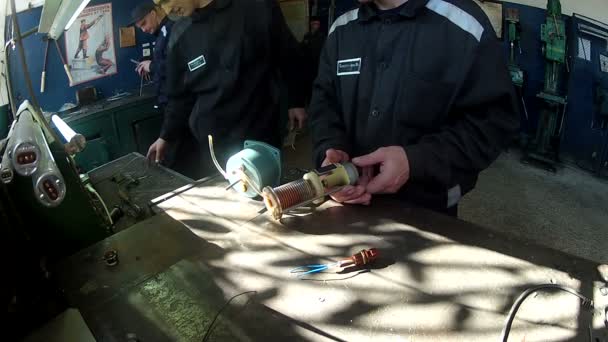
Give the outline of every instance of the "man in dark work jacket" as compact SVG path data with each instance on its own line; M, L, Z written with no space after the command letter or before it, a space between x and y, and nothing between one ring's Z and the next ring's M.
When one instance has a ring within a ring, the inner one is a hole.
M162 8L156 5L150 0L139 5L132 11L132 23L144 32L156 36L152 60L146 60L139 63L136 68L136 72L142 77L151 73L156 88L157 102L157 106L164 114L165 108L168 102L167 89L167 48L174 22L170 20ZM169 146L162 161L164 165L182 174L191 178L199 178L201 175L200 166L197 160L199 153L198 143L189 131L184 131L182 135Z
M475 186L479 172L486 168L498 155L518 126L517 107L502 48L488 19L481 9L471 0L360 0L361 6L338 18L331 29L322 54L309 110L315 157L317 165L350 160L362 169L362 177L356 186L346 188L332 197L341 203L369 204L373 196L390 194L415 204L455 216L460 198Z
M202 165L209 172L213 172L213 166L209 158L207 135L214 135L214 145L221 165L229 156L241 150L245 139L259 140L280 147L278 79L279 72L287 84L289 91L289 116L301 123L306 119L303 95L302 57L296 41L287 26L276 0L155 0L168 14L185 17L175 23L169 45L167 81L169 99L161 136L150 149L149 158L157 161L162 159L162 154L167 144L179 137L184 130L189 128L200 143Z

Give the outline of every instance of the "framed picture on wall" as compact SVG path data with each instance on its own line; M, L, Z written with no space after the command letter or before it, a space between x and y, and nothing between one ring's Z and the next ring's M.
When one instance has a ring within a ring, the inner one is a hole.
M72 26L64 33L65 41L66 60L70 66L72 75L74 79L74 85L109 76L117 73L116 56L114 44L112 9L112 3L107 3L99 5L92 6L85 8L78 17Z

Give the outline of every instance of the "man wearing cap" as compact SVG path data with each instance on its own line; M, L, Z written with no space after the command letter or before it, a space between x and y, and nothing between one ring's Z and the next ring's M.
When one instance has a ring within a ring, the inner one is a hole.
M152 1L139 4L132 12L132 23L144 32L155 36L156 38L152 60L146 60L139 63L136 68L136 72L142 77L151 73L156 87L157 105L163 112L168 102L167 89L167 82L166 78L167 74L167 48L171 32L174 22L169 19L163 9L155 5ZM198 152L198 144L191 134L187 131L170 146L163 161L163 165L173 169L189 177L195 178L199 177L198 167L198 163L193 161L197 160Z
M298 43L289 30L276 0L155 0L170 15L184 17L175 23L169 45L168 72L169 101L160 138L151 146L148 155L151 160L162 160L166 146L180 136L184 130L189 128L200 143L201 151L208 150L208 135L213 135L216 153L221 164L243 147L243 141L247 139L262 141L280 147L278 73L287 84L289 95L289 115L301 128L306 118L303 95L304 80L303 59L299 51ZM202 165L210 172L215 170L207 152L201 152Z

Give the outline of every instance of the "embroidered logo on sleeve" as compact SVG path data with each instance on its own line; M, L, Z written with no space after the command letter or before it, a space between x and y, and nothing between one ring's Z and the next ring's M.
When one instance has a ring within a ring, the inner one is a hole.
M204 55L202 55L188 62L188 67L190 71L191 72L192 72L206 65L206 61Z
M360 74L361 66L362 61L361 58L353 58L355 59L340 60L337 64L337 76L350 75Z

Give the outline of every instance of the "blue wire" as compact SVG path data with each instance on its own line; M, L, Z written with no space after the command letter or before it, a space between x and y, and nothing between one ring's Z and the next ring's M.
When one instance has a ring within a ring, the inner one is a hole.
M300 277L304 275L318 273L328 269L330 265L322 264L315 264L311 265L301 266L290 270L290 273L299 273L297 277Z

